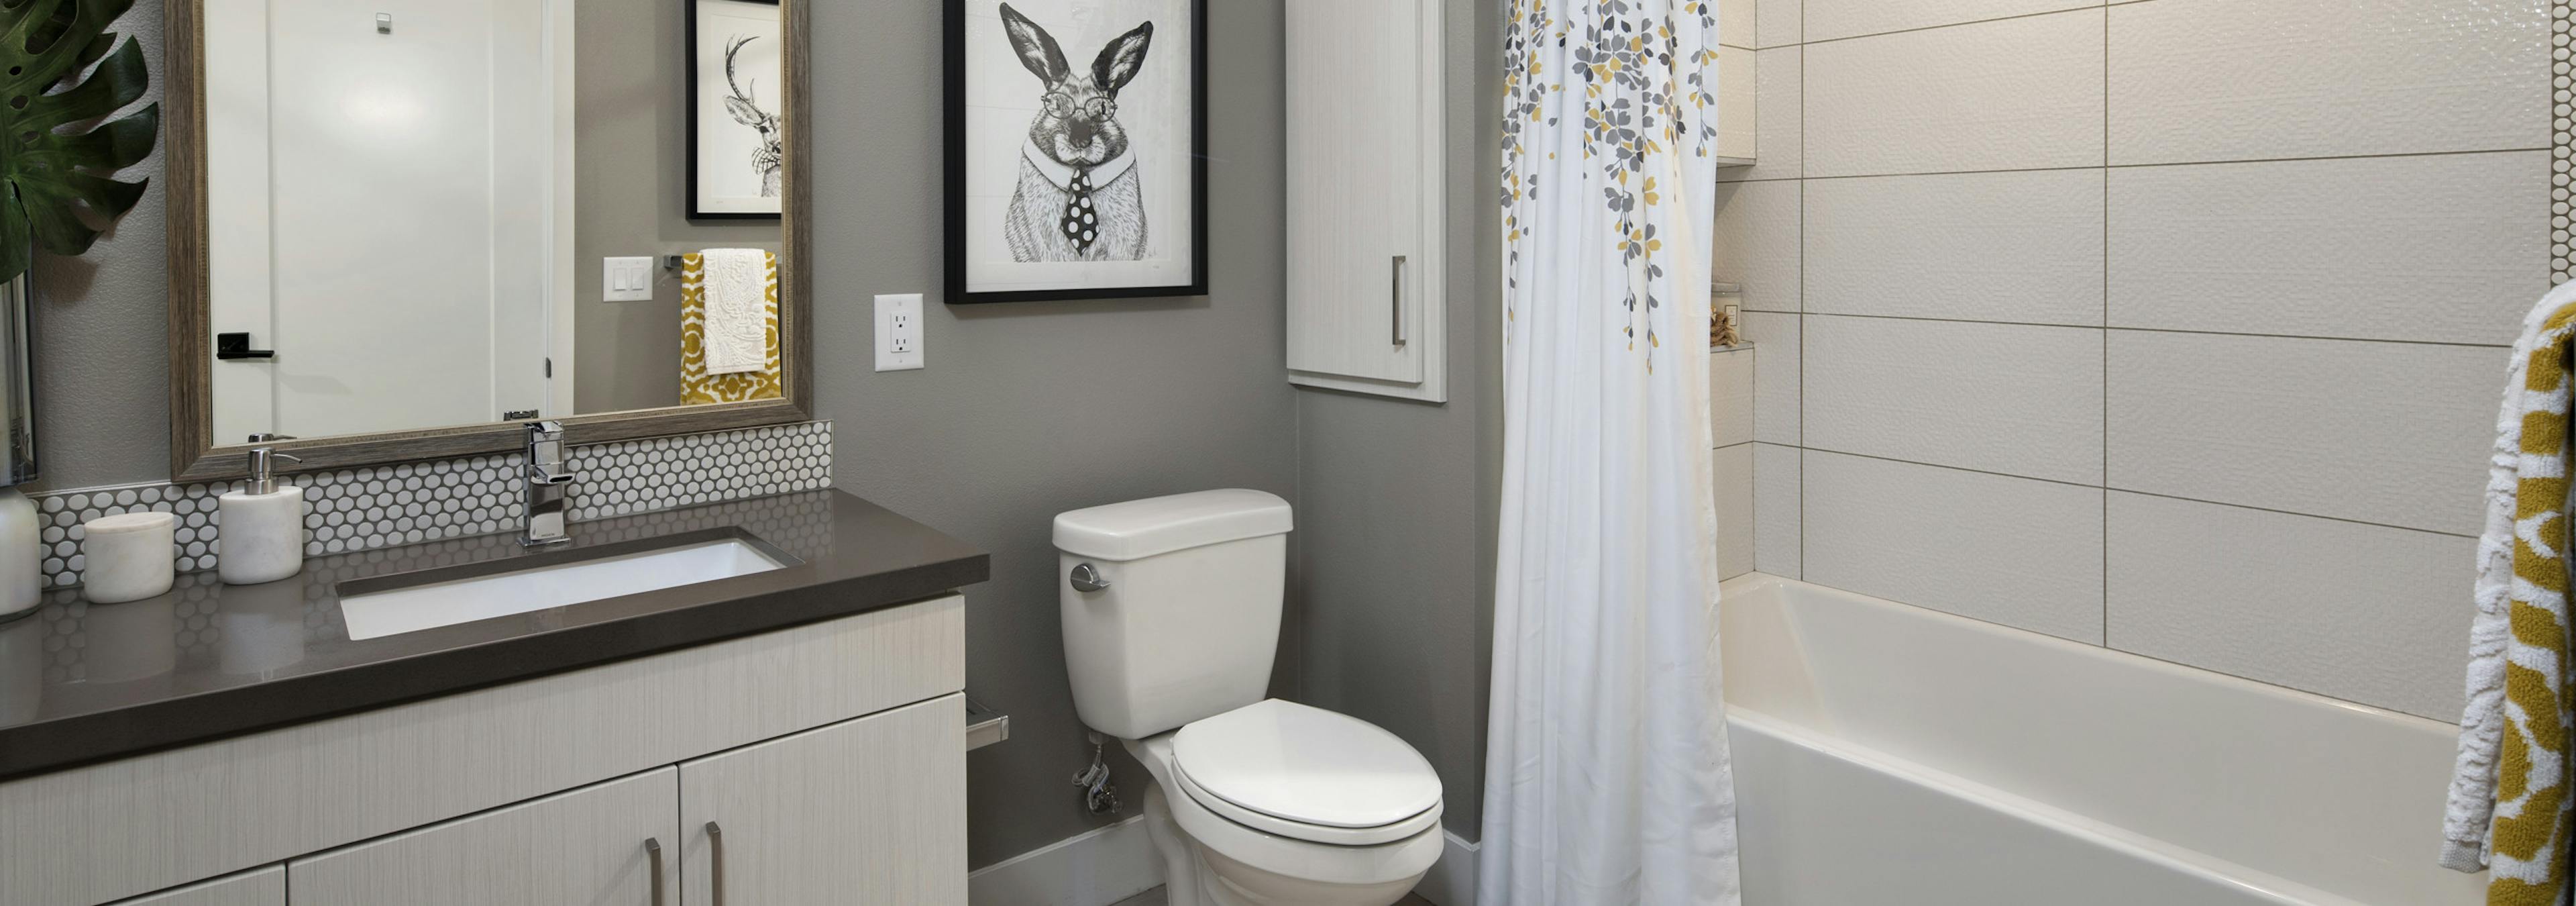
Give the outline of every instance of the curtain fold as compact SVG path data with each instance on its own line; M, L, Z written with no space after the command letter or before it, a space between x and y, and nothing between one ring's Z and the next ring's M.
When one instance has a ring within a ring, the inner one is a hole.
M1483 906L1738 904L1733 791L1723 722L1708 375L1709 239L1714 227L1717 20L1712 4L1674 0L1514 0L1508 25L1503 198L1506 239L1505 442L1488 759L1478 890Z

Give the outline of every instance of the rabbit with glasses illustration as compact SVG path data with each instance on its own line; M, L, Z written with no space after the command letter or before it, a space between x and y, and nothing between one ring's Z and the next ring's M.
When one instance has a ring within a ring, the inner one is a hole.
M1136 78L1146 58L1155 26L1149 21L1110 41L1087 69L1075 70L1051 33L1006 3L999 6L1007 36L1018 59L1042 81L1041 109L1030 128L1021 161L1019 179L1004 227L1007 244L1017 262L1134 261L1145 257L1148 228L1136 158L1126 128L1118 121L1117 93Z

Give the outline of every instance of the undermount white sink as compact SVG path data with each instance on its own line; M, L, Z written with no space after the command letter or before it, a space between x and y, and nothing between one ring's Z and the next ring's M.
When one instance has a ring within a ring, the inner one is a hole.
M726 539L460 579L374 591L344 597L341 606L350 639L364 640L769 571L786 565L742 539Z

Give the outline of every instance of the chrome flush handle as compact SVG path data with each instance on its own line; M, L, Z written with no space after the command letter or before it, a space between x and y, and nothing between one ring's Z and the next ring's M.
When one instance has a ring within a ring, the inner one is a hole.
M1070 573L1070 584L1077 592L1092 593L1108 589L1112 585L1093 564L1086 563L1076 566Z

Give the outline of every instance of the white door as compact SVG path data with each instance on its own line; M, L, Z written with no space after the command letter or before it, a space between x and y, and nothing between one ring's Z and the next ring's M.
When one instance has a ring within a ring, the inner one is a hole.
M289 901L292 906L562 906L566 904L677 904L678 770L668 767L294 861L289 866Z
M1420 93L1421 21L1416 0L1298 0L1286 6L1288 243L1289 369L1414 385L1424 380L1421 306L1426 260L1423 245L1423 137L1426 117L1437 111Z
M275 351L275 359L215 361L216 437L231 443L252 432L318 436L488 422L514 410L547 412L547 356L556 282L553 213L561 164L557 151L558 9L567 0L388 0L359 6L336 0L210 0L208 9L209 193L214 333L248 333L251 348Z
M948 696L682 764L685 902L796 906L883 904L887 906L965 906L967 891L963 696Z

